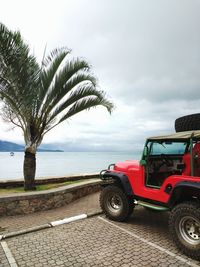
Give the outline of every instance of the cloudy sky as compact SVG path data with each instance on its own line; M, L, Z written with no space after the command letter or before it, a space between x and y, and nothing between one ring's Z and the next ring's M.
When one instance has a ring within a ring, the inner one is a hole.
M59 148L82 150L104 150L135 151L139 149L147 136L157 135L174 131L174 121L177 117L188 114L200 112L200 0L194 0L56 0L33 0L4 1L0 0L0 21L13 30L20 30L24 38L30 45L32 51L37 57L40 62L46 43L48 51L56 47L66 46L72 49L73 56L79 56L87 59L93 67L93 71L98 78L100 87L107 92L107 96L115 103L116 108L111 116L102 107L81 114L56 128L45 137L44 143L54 143ZM23 143L22 133L18 130L9 130L10 126L0 121L0 139Z

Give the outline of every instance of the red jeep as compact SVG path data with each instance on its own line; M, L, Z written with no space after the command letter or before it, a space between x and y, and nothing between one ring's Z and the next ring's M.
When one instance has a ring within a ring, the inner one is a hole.
M175 243L185 254L196 259L200 259L200 131L186 131L164 136L160 136L148 138L145 144L142 157L140 161L133 160L111 164L108 169L101 172L100 177L104 182L102 191L100 197L100 204L103 211L108 218L118 221L124 221L132 214L135 205L140 205L152 210L163 211L170 211L169 222L170 231Z

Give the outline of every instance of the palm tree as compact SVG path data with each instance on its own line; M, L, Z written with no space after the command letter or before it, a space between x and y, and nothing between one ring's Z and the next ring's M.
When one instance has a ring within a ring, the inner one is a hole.
M2 24L0 24L0 99L3 100L4 105L2 113L5 120L22 129L25 143L24 172L24 186L25 190L31 190L35 189L36 154L37 148L41 143L45 134L64 121L84 110L88 110L93 107L99 106L103 106L111 113L114 104L107 100L103 91L98 90L97 80L91 73L89 64L84 59L68 57L71 51L67 48L55 49L48 56L43 58L41 67L37 62L35 57L30 54L30 50L27 44L23 40L19 32L10 31Z

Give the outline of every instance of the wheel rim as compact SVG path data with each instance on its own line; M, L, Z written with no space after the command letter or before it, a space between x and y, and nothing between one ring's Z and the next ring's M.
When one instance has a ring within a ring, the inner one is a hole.
M185 241L192 245L195 245L200 244L200 224L199 220L198 220L192 216L186 216L182 218L179 223L179 230L182 237Z
M107 204L108 209L112 212L115 213L121 212L119 211L121 210L123 205L122 200L120 196L116 194L111 195L108 199Z

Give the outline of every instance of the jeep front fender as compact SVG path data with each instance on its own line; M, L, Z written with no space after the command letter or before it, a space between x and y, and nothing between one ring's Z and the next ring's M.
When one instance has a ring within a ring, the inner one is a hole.
M133 191L128 178L125 174L120 172L106 171L102 171L100 174L100 178L104 181L109 180L107 179L111 178L115 181L119 183L122 187L124 191L127 195L133 195Z

